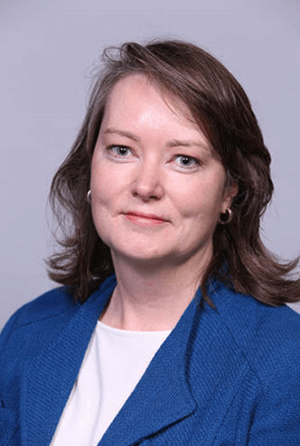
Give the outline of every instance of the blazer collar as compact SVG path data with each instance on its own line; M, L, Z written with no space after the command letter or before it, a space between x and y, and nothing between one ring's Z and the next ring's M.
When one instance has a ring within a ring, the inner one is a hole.
M174 329L159 349L142 378L100 441L98 446L130 446L185 418L190 416L197 411L197 425L201 432L201 444L212 444L213 438L237 392L249 368L247 361L235 343L231 332L223 321L217 309L213 309L206 304L201 305L202 296L199 289L195 297L189 305ZM209 285L209 293L216 303L221 299L226 299L231 292L220 284L214 282Z
M100 441L98 446L108 446L131 445L177 421L186 417L194 412L197 405L190 391L186 373L187 357L187 346L193 325L193 319L199 319L202 310L197 303L200 296L198 292L195 298L188 307L176 326L157 352L138 384Z

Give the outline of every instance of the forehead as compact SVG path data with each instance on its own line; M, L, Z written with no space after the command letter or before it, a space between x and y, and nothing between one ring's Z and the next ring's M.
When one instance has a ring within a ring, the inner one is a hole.
M197 133L202 133L199 127L196 123L187 105L176 96L160 87L156 82L141 74L132 74L118 81L112 89L108 97L101 126L121 124L125 122L129 124L138 118L142 124L149 124L151 119L151 124L163 127L164 124L169 125L172 123L181 127L185 127Z

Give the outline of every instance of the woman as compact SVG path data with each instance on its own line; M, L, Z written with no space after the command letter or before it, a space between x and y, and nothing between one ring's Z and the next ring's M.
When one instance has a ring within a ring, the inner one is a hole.
M62 251L49 259L50 277L64 286L53 290L21 308L8 322L1 336L0 438L3 445L140 445L295 445L300 443L300 317L283 303L299 301L300 281L288 277L297 263L281 264L266 250L259 236L260 219L272 196L273 186L270 177L270 157L248 99L240 85L218 61L195 45L177 41L159 41L144 46L134 43L124 44L120 49L104 54L105 69L96 80L84 122L72 150L53 179L50 200L59 219Z

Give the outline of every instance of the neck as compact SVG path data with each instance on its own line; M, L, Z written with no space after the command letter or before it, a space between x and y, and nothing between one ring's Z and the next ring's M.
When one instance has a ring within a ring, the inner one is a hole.
M121 258L117 255L113 254L114 265L118 284L113 294L108 306L101 319L107 325L126 330L149 331L170 330L174 327L193 298L210 259L209 253L207 253L206 260L199 263L199 259L192 259L176 265L162 265L157 262L150 263L132 262Z

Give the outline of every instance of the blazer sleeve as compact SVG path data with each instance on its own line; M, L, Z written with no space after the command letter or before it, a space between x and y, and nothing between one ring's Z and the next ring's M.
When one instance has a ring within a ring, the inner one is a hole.
M286 446L300 445L300 367L299 352L298 357L294 357L294 364L291 364L284 372L283 368L281 375L276 374L277 379L273 381L272 385L265 389L256 407L256 408L249 436L249 446Z
M12 404L10 395L6 395L8 391L7 386L7 382L13 371L10 364L11 364L7 357L7 349L11 335L13 331L19 313L15 313L9 320L4 327L0 335L0 444L4 446L7 445L15 445L19 444L18 435L19 430L17 417L16 404Z

